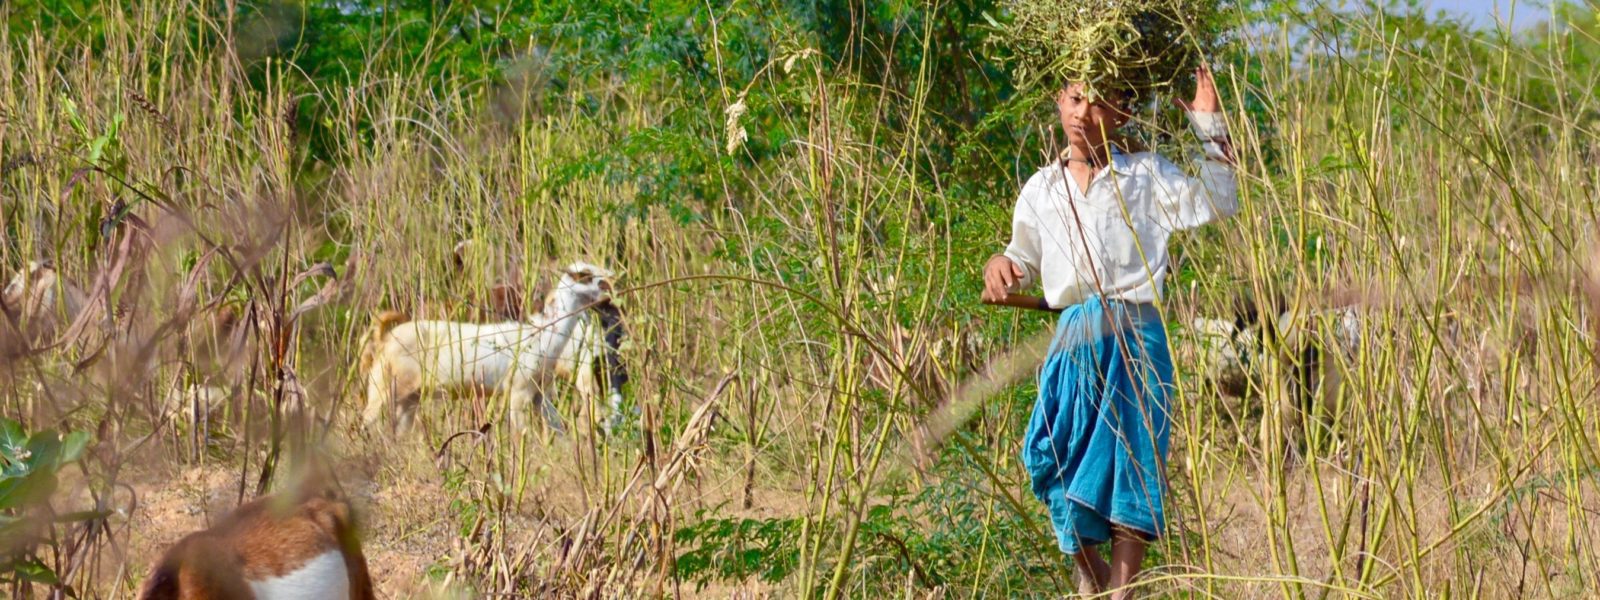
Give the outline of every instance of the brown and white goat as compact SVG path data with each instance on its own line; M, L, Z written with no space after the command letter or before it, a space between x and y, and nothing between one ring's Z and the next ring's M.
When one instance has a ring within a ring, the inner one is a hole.
M609 288L610 271L584 263L575 263L567 269L541 313L528 319L485 324L442 321L410 321L404 314L387 312L377 315L361 352L361 370L367 385L364 421L368 428L376 427L392 403L396 412L395 431L408 430L426 388L485 392L500 391L506 392L513 426L520 432L526 429L525 411L537 402L551 428L561 430L560 419L542 395L555 376L562 355L587 309L603 300Z
M86 294L69 280L60 276L53 264L48 261L29 261L25 267L16 271L0 294L0 308L5 314L2 318L8 328L14 323L17 327L17 333L30 345L48 341L74 320L83 309L87 299Z
M151 572L139 597L144 600L296 600L300 599L367 600L375 597L349 503L331 488L303 487L299 490L264 497L239 507L223 521L208 529L188 535L169 548Z

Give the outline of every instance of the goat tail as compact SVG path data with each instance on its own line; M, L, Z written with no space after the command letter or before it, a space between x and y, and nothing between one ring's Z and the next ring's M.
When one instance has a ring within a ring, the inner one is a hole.
M399 325L410 321L410 316L405 313L398 311L387 310L375 315L367 335L363 341L360 354L360 373L367 374L375 360L376 347L392 329Z

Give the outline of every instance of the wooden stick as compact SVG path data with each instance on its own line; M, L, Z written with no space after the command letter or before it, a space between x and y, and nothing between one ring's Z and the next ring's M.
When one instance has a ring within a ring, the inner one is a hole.
M1058 313L1062 310L1050 307L1045 299L1041 297L1019 294L1008 294L1005 298L997 301L983 300L984 304L1050 312Z

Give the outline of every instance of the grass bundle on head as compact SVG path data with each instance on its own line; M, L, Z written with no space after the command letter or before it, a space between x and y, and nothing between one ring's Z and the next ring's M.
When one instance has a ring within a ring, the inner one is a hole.
M1220 0L1001 0L1003 21L990 20L995 30L989 40L1011 65L1018 88L1042 92L1054 91L1069 82L1083 82L1091 98L1115 92L1126 92L1137 102L1192 79L1195 67L1218 46L1222 30Z

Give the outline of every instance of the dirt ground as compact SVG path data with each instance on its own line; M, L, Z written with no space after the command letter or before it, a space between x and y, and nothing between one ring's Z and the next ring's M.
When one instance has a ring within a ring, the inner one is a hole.
M333 469L341 487L356 507L367 561L379 598L446 598L467 596L452 581L468 554L455 502L464 497L459 489L447 489L446 475L422 441L386 445L362 441L359 449L334 451ZM131 462L121 478L126 485L116 499L123 508L110 521L119 556L104 562L100 580L113 588L104 590L108 597L131 597L164 550L187 534L201 530L223 518L243 501L251 501L259 466L253 466L242 486L238 460L191 464L150 456ZM542 570L549 554L602 499L587 497L577 482L582 468L572 456L558 454L537 461L537 480L528 485L522 504L495 515L496 523L510 534L498 542L503 555L524 555L533 571ZM743 511L733 499L743 488L735 482L718 478L684 485L676 503L686 515L701 507L720 506L719 511L754 517L770 517L801 506L796 493L758 488L753 509ZM689 583L678 587L675 596L695 598L772 598L771 586L751 583L714 585L697 590ZM86 494L78 493L77 499L88 502Z
M403 477L344 477L340 482L357 506L363 530L363 547L374 582L381 597L408 598L440 591L427 578L427 568L448 558L454 533L454 524L437 516L450 500L438 481ZM214 464L202 466L175 466L134 474L129 484L139 498L139 507L125 521L127 536L127 568L141 584L148 569L167 547L189 533L206 528L225 516L239 504L240 477L237 467ZM254 488L251 480L245 487Z

